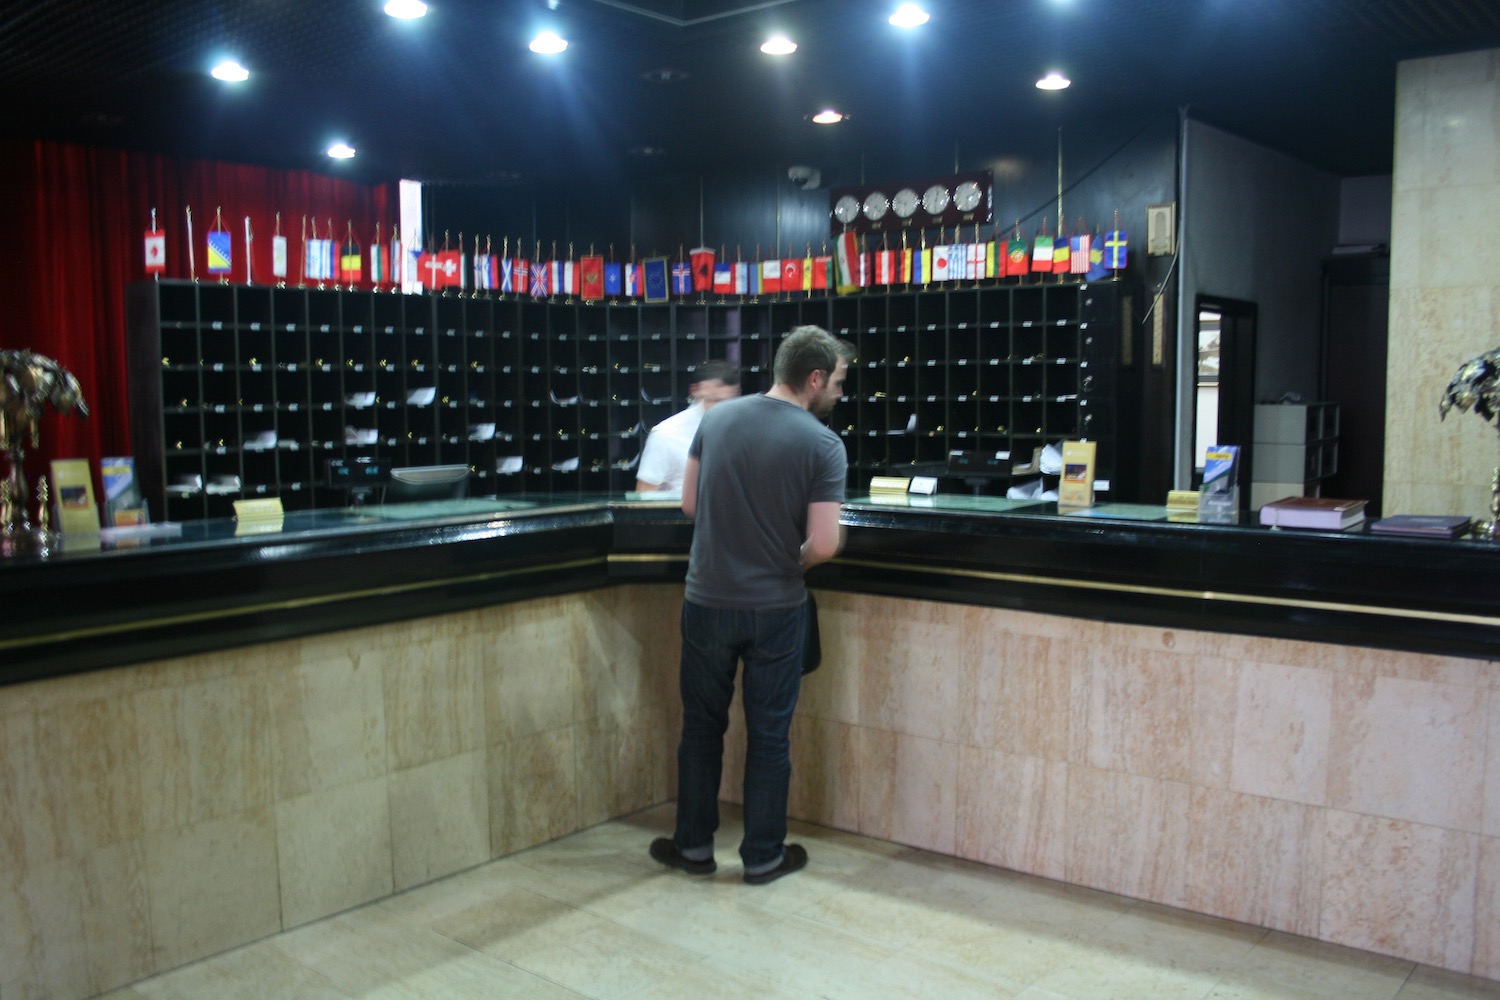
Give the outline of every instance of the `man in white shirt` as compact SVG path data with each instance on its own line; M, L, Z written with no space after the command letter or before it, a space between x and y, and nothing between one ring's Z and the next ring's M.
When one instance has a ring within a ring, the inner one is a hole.
M638 468L637 491L680 493L683 487L683 478L689 447L707 410L720 401L739 395L739 370L729 361L711 360L700 366L695 374L697 380L689 386L690 406L657 424L651 431L646 442Z

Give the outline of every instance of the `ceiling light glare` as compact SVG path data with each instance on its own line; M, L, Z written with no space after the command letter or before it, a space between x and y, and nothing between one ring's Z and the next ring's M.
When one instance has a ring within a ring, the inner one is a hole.
M242 82L249 78L249 71L234 60L223 60L212 68L211 75L218 80L229 82Z
M835 124L841 122L845 116L836 110L830 108L822 110L812 116L812 121L818 124Z
M761 45L760 49L763 53L771 55L788 55L794 53L797 49L797 45L789 39L783 35L774 35Z
M346 159L353 158L356 154L356 149L343 142L336 142L329 147L327 151L327 155L332 158L339 159Z
M902 3L889 18L889 23L897 27L911 29L928 22L930 15L916 3Z
M537 53L550 55L560 53L566 50L568 46L568 42L552 31L542 31L529 44L530 50Z
M386 14L394 18L403 19L414 19L422 17L427 13L427 5L421 0L388 0L383 9Z
M1060 73L1056 71L1050 71L1042 78L1037 81L1035 85L1039 90L1062 90L1070 87L1071 81Z

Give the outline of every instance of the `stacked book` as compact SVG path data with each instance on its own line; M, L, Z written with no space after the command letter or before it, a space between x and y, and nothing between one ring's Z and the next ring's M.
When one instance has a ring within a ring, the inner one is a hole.
M1360 524L1365 520L1366 500L1339 499L1318 497L1290 496L1264 505L1259 512L1261 525L1284 528L1301 528L1338 531Z
M1472 525L1472 518L1465 516L1402 514L1379 519L1372 523L1370 528L1371 534L1404 535L1420 537L1455 538L1467 533Z

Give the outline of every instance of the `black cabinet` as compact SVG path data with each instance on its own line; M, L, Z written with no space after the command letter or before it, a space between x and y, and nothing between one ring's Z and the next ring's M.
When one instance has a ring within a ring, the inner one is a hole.
M1117 284L1000 285L747 302L586 303L508 298L426 296L162 281L133 286L128 297L133 435L138 477L157 517L178 520L229 515L240 497L279 496L289 510L342 505L325 480L326 459L379 455L400 466L466 464L473 495L615 492L631 488L644 437L652 426L682 407L698 367L714 358L738 363L745 393L769 389L778 340L800 324L818 324L857 346L843 401L829 421L849 447L852 489L862 489L872 476L941 472L955 449L1001 457L1001 467L1029 464L1037 447L1082 436L1099 441L1098 476L1107 480L1120 457L1115 438L1115 363L1119 329L1130 300Z

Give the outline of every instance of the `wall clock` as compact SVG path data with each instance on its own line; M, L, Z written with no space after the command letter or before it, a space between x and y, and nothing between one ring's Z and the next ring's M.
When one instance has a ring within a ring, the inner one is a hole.
M918 207L920 202L917 193L912 189L907 187L901 189L893 196L891 204L892 209L897 216L902 219L910 218Z
M838 199L833 208L833 215L838 221L847 225L852 222L858 217L861 207L860 199L851 194L846 194Z
M877 222L885 216L889 207L889 202L882 192L875 191L868 194L863 203L863 215L872 222Z
M911 177L903 181L835 187L828 192L831 237L850 231L866 233L911 229L923 229L962 224L983 224L993 220L993 174L986 170L963 172L945 176Z
M922 197L922 205L927 214L935 217L940 216L948 206L950 198L948 188L941 184L933 184L927 188Z

